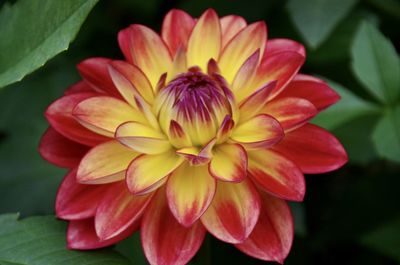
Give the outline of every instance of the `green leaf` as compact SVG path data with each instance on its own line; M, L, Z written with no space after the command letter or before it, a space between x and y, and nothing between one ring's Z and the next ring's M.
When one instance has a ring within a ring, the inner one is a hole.
M393 161L400 162L400 105L396 109L392 110L388 110L385 114L380 120L374 129L372 138L376 149L381 156L388 159Z
M140 232L136 232L131 236L124 240L120 242L116 245L115 250L117 251L129 259L133 264L138 265L144 265L148 264L147 260L143 252L140 237Z
M12 83L19 81L26 75L32 72L43 65L50 59L59 53L67 49L70 43L75 37L80 27L90 11L99 0L74 0L62 1L44 0L40 1L20 0L12 6L5 4L0 13L0 34L1 38L0 45L0 88Z
M376 251L389 256L395 259L400 262L400 251L399 253L400 245L400 216L390 222L377 228L371 232L365 235L361 240L362 244L363 244Z
M367 22L363 22L360 26L355 37L351 50L352 58L352 68L355 75L367 90L381 102L390 103L395 102L398 98L400 90L400 61L395 49L391 42L374 26Z
M369 114L378 112L379 110L375 105L364 100L355 95L348 90L342 86L332 81L327 80L330 86L341 96L341 100L337 103L326 110L318 114L312 122L329 130L337 128L341 125L354 119L361 116Z
M75 264L84 265L126 265L130 264L128 260L116 252L111 250L89 251L71 251L66 248L66 224L61 221L57 221L53 216L35 217L31 217L18 221L18 214L6 214L0 216L0 261L8 262L8 264L35 265L71 265Z
M311 48L317 48L329 35L336 26L348 13L356 3L358 0L289 0L288 7L289 14L299 32Z

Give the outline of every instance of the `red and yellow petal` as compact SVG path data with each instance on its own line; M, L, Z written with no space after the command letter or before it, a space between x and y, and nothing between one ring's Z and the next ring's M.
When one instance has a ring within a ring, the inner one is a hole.
M175 147L180 149L183 148L192 146L192 143L190 138L179 123L173 120L171 120L169 128L169 132L168 135L170 143Z
M220 20L222 36L222 48L224 48L229 41L237 34L248 25L244 18L239 16L233 15L229 15L221 18Z
M305 180L301 171L294 163L278 153L266 149L264 150L248 151L249 162L248 171L249 171L249 175L262 189L279 197L284 199L296 201L302 201L305 194Z
M152 197L153 194L150 194L142 196L133 196L128 190L124 181L122 181L117 183L111 184L106 193L102 197L95 214L95 227L97 236L102 240L106 240L114 237L118 235L140 219Z
M191 16L185 12L181 10L176 9L172 9L165 17L162 26L161 35L163 39L168 46L173 57L181 46L185 50L187 47L187 43L190 35L195 24L195 20Z
M77 120L80 123L87 128L99 134L110 137L113 137L117 127L123 123L130 121L137 121L143 123L147 122L141 113L123 101L112 97L100 96L102 97L94 97L81 101L73 110L73 115Z
M290 131L302 126L313 118L317 114L317 110L313 104L307 100L301 98L287 97L280 99L275 99L269 102L262 108L261 112L272 116L278 120L282 127L286 132Z
M219 182L217 186L217 191L211 204L201 218L203 224L209 232L219 239L228 243L232 243L234 244L243 242L249 236L257 222L260 210L260 199L257 191L253 185L249 180L245 180L240 183Z
M283 138L284 134L283 130L278 121L272 117L268 115L264 114L260 114L237 126L231 135L232 140L241 144L245 147L250 149L265 148L269 147L277 143Z
M80 81L70 86L64 91L64 95L72 95L70 94L93 92L91 93L97 92L85 81Z
M245 149L239 144L222 144L215 147L213 151L213 157L209 165L209 170L211 175L218 180L222 181L235 182L239 182L243 180L247 175L247 154Z
M87 185L81 184L77 182L76 177L77 170L73 169L66 175L60 185L57 193L55 206L56 216L59 218L67 220L76 220L88 218L94 216L98 205L108 188L108 186L104 185Z
M311 174L316 174L323 173L335 170L341 167L349 160L346 152L341 144L331 133L324 129L311 124L308 124L288 133L280 143L273 148L295 163L304 173Z
M266 261L274 261L282 264L287 256L291 248L294 236L294 224L290 209L285 201L264 193L261 196L261 209L258 222L247 240L240 244L235 245L239 250L252 257Z
M90 58L83 61L76 66L80 74L83 78L87 84L91 86L93 90L104 93L111 96L117 97L121 97L112 80L108 72L108 65L112 60L107 58L102 58L96 57L98 58Z
M198 20L196 24L193 29L188 42L187 57L188 67L195 66L200 67L203 71L207 71L207 65L208 61L212 58L216 60L219 56L221 47L221 29L218 16L213 9L207 9Z
M165 183L167 176L171 173L182 163L184 159L176 154L173 150L160 154L152 155L148 155L144 154L139 156L133 160L128 169L126 173L126 179L127 185L131 193L138 195L148 193L156 189Z
M39 150L40 154L43 158L51 163L56 165L60 167L65 167L70 168L74 167L78 165L81 159L89 149L88 147L75 142L68 139L63 136L53 129L54 128L49 127L44 134L41 139L39 146Z
M85 250L96 249L106 247L117 243L121 241L131 235L139 226L139 222L133 224L125 230L116 236L112 238L105 240L101 240L97 235L95 230L93 217L87 219L70 221L68 226L67 235L67 247L70 249Z
M124 179L125 175L125 171L128 167L129 163L139 154L125 147L115 140L112 140L96 146L89 151L83 158L78 168L77 179L80 183L93 184L109 183Z
M264 57L268 57L276 53L291 51L292 52L296 52L304 56L306 56L305 48L302 44L292 40L288 39L282 39L276 38L278 39L271 39L267 41L265 49Z
M217 141L217 142L215 143L220 144L227 141L234 127L235 123L230 115L226 115L219 129L218 129L216 137Z
M176 150L176 154L186 159L189 163L190 164L194 166L203 165L209 163L212 158L212 149L213 149L216 142L216 141L215 137L214 139L210 140L206 145L201 148L195 146L183 148Z
M172 60L170 53L166 45L159 35L149 28L142 25L135 24L124 30L119 33L119 41L121 49L129 62L138 66L145 74L154 88L159 80L160 76L166 72L167 72L171 64Z
M99 135L87 129L77 122L75 118L73 117L72 112L75 106L82 101L86 99L94 97L100 95L96 93L77 93L65 96L64 96L52 103L47 109L45 115L48 121L53 128L58 132L67 138L82 144L90 146L94 146L102 142L109 140L109 138Z
M189 229L181 225L172 214L168 207L164 192L166 190L160 190L150 204L144 215L141 228L141 237L143 250L148 262L152 265L156 265L160 264L167 265L182 265L187 264L196 253L200 247L204 239L206 232L204 228L200 222L195 223Z
M281 93L276 98L294 97L303 98L309 101L320 111L330 106L340 100L340 95L331 88L330 88L328 84L322 80L308 75L298 74L293 79Z
M257 22L248 26L239 33L229 42L221 53L221 57L218 61L221 72L224 77L229 84L232 82L242 64L255 52L258 50L263 53L267 37L267 31L266 26L264 22Z
M211 202L216 190L216 180L211 177L207 170L207 166L198 166L194 167L189 165L188 163L184 163L172 173L167 182L166 187L166 192L169 206L173 214L179 223L186 227L189 227L195 223L207 209Z

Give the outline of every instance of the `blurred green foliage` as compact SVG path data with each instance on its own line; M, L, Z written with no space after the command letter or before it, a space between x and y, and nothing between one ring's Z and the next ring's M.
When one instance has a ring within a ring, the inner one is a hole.
M400 230L398 196L400 165L400 79L398 50L400 41L400 2L396 0L311 0L268 1L262 0L124 0L106 1L102 0L91 12L69 50L59 55L37 71L20 82L0 90L0 213L20 212L22 216L52 214L55 193L64 171L44 162L37 153L38 142L47 125L43 115L45 109L51 102L62 94L65 88L79 79L74 66L85 58L97 56L122 58L116 39L118 31L132 23L142 23L159 31L164 14L171 8L181 8L198 17L206 8L214 7L219 15L238 14L250 21L263 20L267 21L269 38L281 37L293 39L306 44L307 60L301 72L323 76L342 97L342 101L321 114L314 122L331 130L342 142L349 153L350 163L344 168L336 172L324 175L307 176L307 193L304 203L291 205L296 219L296 236L292 251L285 264L350 264L383 265L400 264ZM263 264L242 254L233 247L209 237L191 264ZM8 37L12 40L18 39L19 31L7 28L15 25L5 19L9 2L18 2L13 8L36 1L0 1L0 30L3 34L0 40L0 47L6 47ZM147 264L140 248L139 237L137 233L114 248L128 258L132 264ZM61 48L40 56L40 64L24 66L13 82L29 73L67 47L79 26L69 28L63 37L68 36ZM62 245L63 224L45 217L25 220L28 227L48 225L60 234L57 243ZM40 23L57 20L56 13L49 12L27 25L39 40L42 33ZM8 64L1 62L17 60L9 49L0 49L0 71L0 84L6 84L1 78ZM1 226L21 226L14 215L0 216ZM0 264L20 264L17 260L5 260L0 254ZM55 6L61 2L66 5L80 1L51 1ZM21 43L15 45L16 55L25 54L17 50ZM4 240L0 229L0 242ZM32 8L30 17L35 18Z

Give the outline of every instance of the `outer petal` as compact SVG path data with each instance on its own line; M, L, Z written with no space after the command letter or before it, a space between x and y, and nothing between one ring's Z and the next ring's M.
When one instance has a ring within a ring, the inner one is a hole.
M65 167L70 168L77 166L84 154L88 151L88 147L77 143L70 140L66 138L53 129L54 128L49 127L41 139L39 147L39 151L42 157L51 163L61 167Z
M76 249L83 250L96 249L112 245L121 241L132 234L138 227L139 223L135 223L129 227L124 231L117 236L106 240L102 240L96 236L96 232L94 226L94 221L92 217L88 219L73 221L69 222L67 234L67 247L70 249Z
M177 50L173 60L172 66L169 70L167 74L166 79L165 81L168 82L176 78L177 76L178 75L184 73L188 70L187 67L186 51L181 47ZM157 89L158 92L161 89Z
M237 248L248 255L266 261L275 261L282 264L289 252L292 245L294 234L294 230L293 219L288 205L284 201L267 194L262 194L261 199L262 205L259 219L257 224L247 240L240 244L236 245Z
M168 71L171 64L171 57L168 48L158 34L149 28L142 25L132 25L128 29L124 30L119 33L119 41L121 49L129 62L138 66L145 74L154 88L162 74Z
M264 49L267 37L267 33L266 26L264 22L257 22L250 25L244 29L233 38L226 46L222 52L220 58L218 62L222 74L228 83L232 82L236 74L241 66L252 54L258 50L263 51Z
M149 81L143 72L137 67L123 61L112 61L108 67L109 73L116 87L125 100L132 106L136 106L136 103L134 101L134 96L139 95L145 100L149 103L152 104L154 100L154 93L151 85Z
M217 59L220 53L221 45L221 30L219 20L217 15L214 10L210 9L204 12L197 22L190 36L188 43L188 49L187 53L188 67L193 66L199 66L203 71L207 71L207 65L208 61L212 58Z
M253 82L251 86L253 91L257 89L268 82L276 80L277 84L274 90L270 96L271 99L280 93L284 87L288 84L297 73L304 62L305 58L303 55L296 52L288 51L283 52L274 53L269 56L263 58L257 72Z
M124 181L113 184L109 186L107 193L103 194L101 201L98 206L95 217L95 227L97 236L102 240L106 240L114 237L125 231L129 227L133 224L139 221L146 207L152 198L152 194L143 196L133 196L128 190Z
M239 182L243 180L247 175L247 154L244 148L239 144L221 144L216 147L213 151L213 157L209 165L209 170L211 175L215 178L222 181Z
M303 98L313 103L316 108L320 111L326 108L340 100L340 96L333 89L329 87L327 83L322 80L308 75L298 74L294 78L288 85L276 98L292 97L296 97Z
M234 183L218 182L217 191L211 205L201 218L202 222L208 231L220 240L230 243L241 243L248 237L256 224L259 216L260 208L260 199L257 191L249 180L245 180L240 183Z
M106 136L113 137L116 129L120 125L128 121L136 121L144 123L148 122L139 111L133 108L123 101L110 97L103 96L101 97L93 97L80 102L73 110L73 116L85 127L95 132Z
M87 83L96 91L105 93L112 96L119 97L121 96L115 86L108 72L108 65L111 61L111 59L103 58L90 58L83 61L77 65L78 70L80 74Z
M200 247L204 238L206 231L199 221L189 228L186 228L179 224L168 208L165 197L164 190L160 190L152 202L144 215L141 230L141 236L143 249L146 257L151 265L156 265L160 264L167 265L180 265L187 264L196 253Z
M275 53L278 53L288 51L296 52L304 56L304 58L306 54L304 46L302 44L292 40L288 39L271 39L266 43L265 54L264 52L264 57L268 57Z
M212 178L209 174L206 166L198 166L194 167L189 165L188 163L184 163L172 173L168 180L166 190L169 206L173 214L180 224L186 227L189 227L199 219L209 206L215 193L216 185L216 180Z
M267 103L261 112L268 114L274 117L278 120L285 132L295 129L303 125L313 118L317 114L317 110L312 103L304 99L291 97L287 97L280 99L275 99L272 101Z
M69 95L77 93L95 92L95 91L87 82L83 81L80 81L70 86L64 91L64 95Z
M222 35L222 47L225 47L228 42L238 33L247 26L245 19L239 16L233 15L227 15L229 16L222 17L220 20Z
M172 148L170 143L161 132L157 131L150 127L136 122L126 122L119 126L116 131L115 137L119 142L128 147L138 152L146 154L158 154L163 153L167 151Z
M85 185L77 183L76 178L77 169L73 169L65 176L58 190L56 199L55 208L56 213L57 217L62 219L69 220L74 220L83 219L94 216L98 205L101 199L109 187L106 185Z
M269 147L275 144L281 140L284 135L283 131L278 121L277 121L272 117L268 115L264 114L260 114L243 123L238 125L234 130L231 136L231 139L243 145L247 148L264 148Z
M296 201L302 201L305 194L305 182L303 174L297 166L292 162L276 152L265 149L265 150L248 151L249 161L249 176L266 191L284 199Z
M116 141L112 140L99 145L91 149L83 158L79 166L77 176L78 181L82 183L93 184L99 184L113 182L123 179L127 168L129 164L138 154L135 152L125 147Z
M180 46L186 49L188 40L191 32L195 24L195 20L191 16L185 12L177 9L173 9L165 16L162 27L162 32L161 34L163 39L168 46L173 57Z
M285 137L274 149L288 158L298 165L303 172L309 174L314 174L323 173L335 170L344 165L348 160L346 152L338 140L329 132L315 125L308 124L288 133Z
M64 136L72 140L80 143L86 145L93 146L110 139L92 132L87 129L78 123L72 115L72 111L75 106L80 102L91 97L98 95L94 93L77 93L71 95L65 96L57 100L50 105L46 111L45 115L48 121L55 130Z
M127 185L130 191L134 194L138 195L147 193L157 188L161 185L166 181L166 177L173 171L183 162L183 158L175 154L176 153L172 150L161 154L153 155L140 155L130 164L126 174Z

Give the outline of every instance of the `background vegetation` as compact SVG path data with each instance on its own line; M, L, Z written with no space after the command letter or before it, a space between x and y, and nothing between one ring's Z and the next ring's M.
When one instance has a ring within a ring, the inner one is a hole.
M307 49L307 60L301 72L317 75L327 79L342 96L342 101L319 117L314 122L331 130L344 144L350 156L350 163L340 170L331 174L307 176L307 194L304 203L291 204L296 218L296 235L292 251L285 264L348 264L383 265L400 264L400 214L399 210L400 164L400 62L398 54L400 39L400 2L396 0L208 0L116 0L112 1L84 0L28 0L8 1L0 0L0 213L12 213L0 215L0 265L25 264L145 264L137 233L112 249L84 253L65 250L65 223L55 220L53 207L56 190L65 172L44 162L37 153L38 142L47 125L43 115L46 107L63 93L64 88L80 79L74 66L85 58L97 56L122 58L117 42L117 31L133 23L145 24L158 31L167 10L180 7L196 17L209 7L215 8L219 15L238 14L250 21L264 20L268 23L269 38L281 37L294 39L305 44ZM261 262L245 256L232 247L209 237L192 264L261 264ZM20 213L20 222L16 213Z

